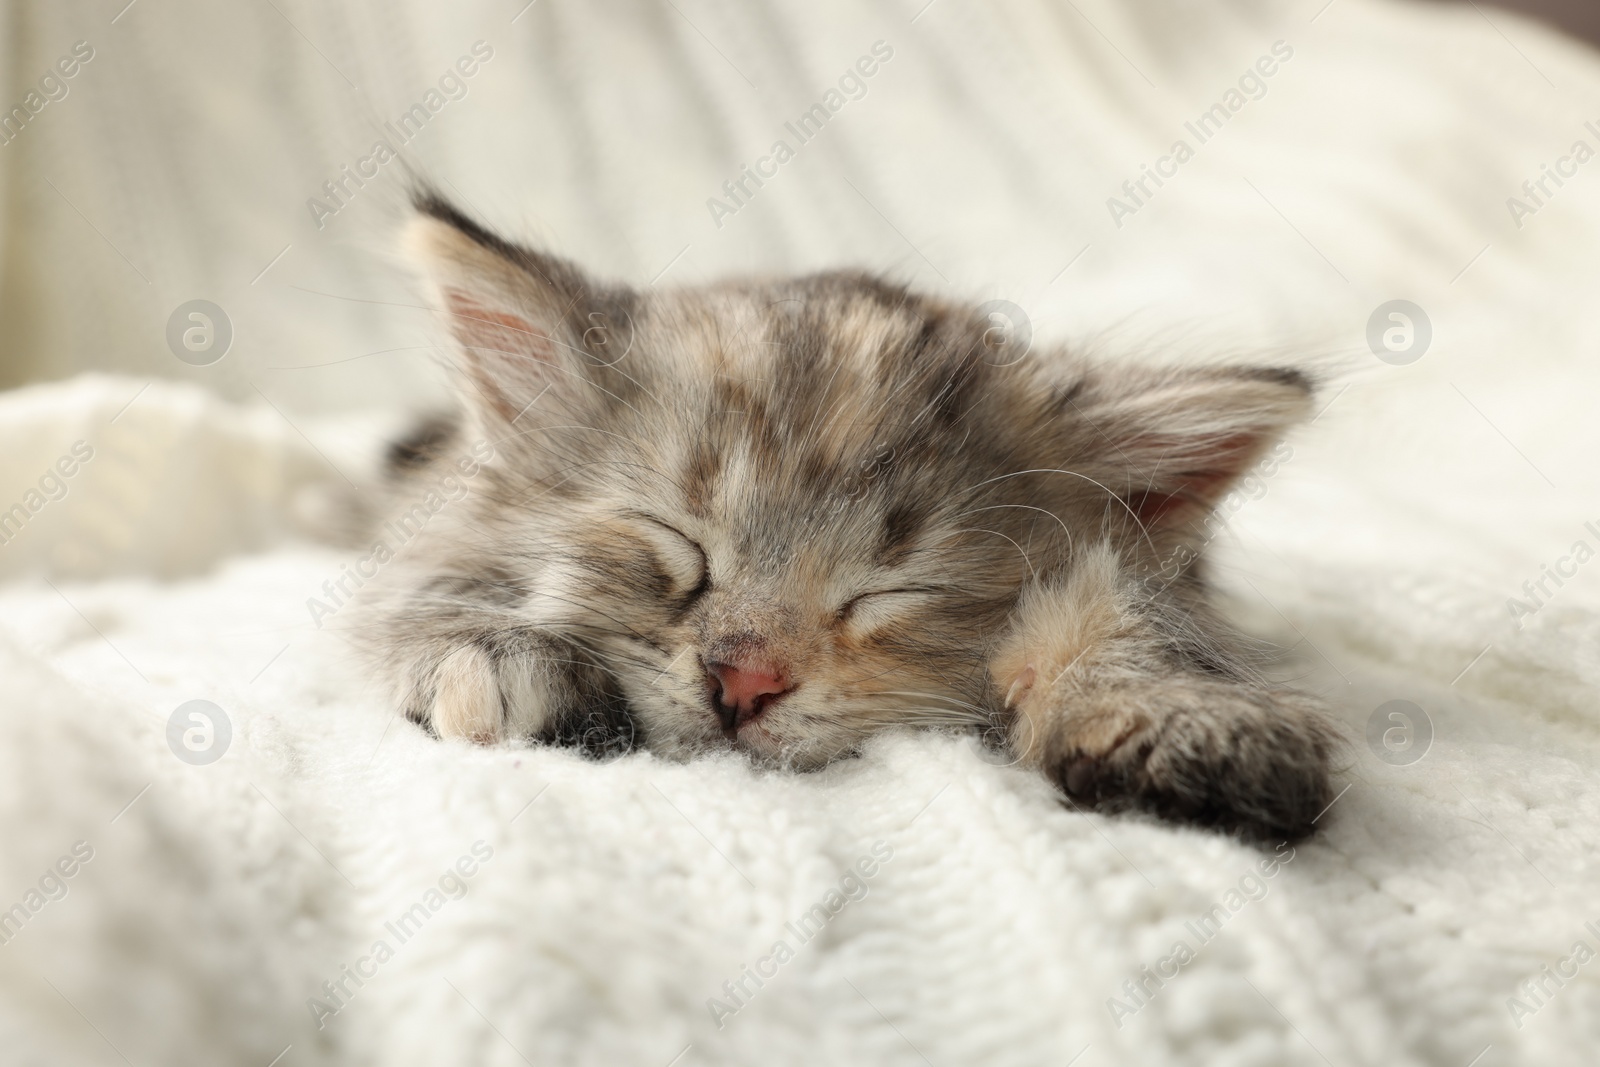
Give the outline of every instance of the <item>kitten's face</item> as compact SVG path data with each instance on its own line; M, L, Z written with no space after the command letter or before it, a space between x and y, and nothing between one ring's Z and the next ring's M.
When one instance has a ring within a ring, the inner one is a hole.
M646 295L596 287L563 263L505 244L453 216L425 220L419 239L462 347L477 433L497 444L484 491L474 493L462 567L511 592L519 621L570 635L609 669L650 747L668 751L732 745L758 756L810 767L837 756L889 724L984 722L999 711L984 665L1025 582L1070 568L1074 546L1108 539L1132 559L1157 560L1182 542L1180 518L1216 477L1211 460L1229 448L1226 427L1214 432L1207 463L1159 422L1201 386L1145 377L1136 399L1064 359L1020 358L976 311L943 305L853 274ZM1226 387L1267 396L1284 383L1232 377Z
M771 287L732 288L635 301L630 309L632 349L608 370L604 387L521 417L540 449L517 459L554 487L532 523L552 545L533 584L561 600L529 606L544 619L577 628L613 668L652 747L730 742L761 756L810 765L834 757L883 724L912 721L972 722L986 711L984 657L1036 556L1042 565L1065 549L1061 524L1041 512L1006 506L1025 480L1000 476L1037 466L1014 429L1034 423L1053 398L1004 368L983 343L982 323L852 279L819 278ZM1016 416L1012 426L993 417L1003 397Z

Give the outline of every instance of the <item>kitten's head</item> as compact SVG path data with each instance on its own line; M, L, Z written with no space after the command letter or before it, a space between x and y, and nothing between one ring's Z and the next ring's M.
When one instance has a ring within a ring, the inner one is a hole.
M1091 367L1061 352L1015 354L1006 334L971 308L930 299L858 273L661 291L601 286L564 261L501 241L438 200L427 199L410 234L455 337L472 432L496 446L457 546L462 572L507 591L506 624L540 626L571 637L610 671L650 746L667 752L731 743L759 756L812 766L849 750L874 730L901 723L984 722L1000 711L985 665L1026 582L1065 572L1085 547L1108 540L1132 567L1151 572L1181 556L1186 571L1201 539L1196 520L1307 405L1308 383L1294 372Z

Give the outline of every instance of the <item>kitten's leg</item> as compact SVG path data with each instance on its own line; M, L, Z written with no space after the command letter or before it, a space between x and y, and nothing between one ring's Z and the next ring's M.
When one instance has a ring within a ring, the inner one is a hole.
M578 744L601 750L626 742L629 731L621 704L597 666L572 644L531 629L474 633L439 634L417 653L408 675L404 704L409 718L432 728L441 738L461 738L488 745L511 738Z
M1169 818L1215 826L1259 838L1292 838L1306 835L1331 798L1328 765L1337 740L1310 697L1196 669L1175 662L1168 637L1121 573L1114 555L1107 550L1089 553L1065 580L1029 589L1019 605L1012 634L991 662L992 678L1013 715L1010 741L1020 761L1040 768L1075 801L1101 810L1142 809Z

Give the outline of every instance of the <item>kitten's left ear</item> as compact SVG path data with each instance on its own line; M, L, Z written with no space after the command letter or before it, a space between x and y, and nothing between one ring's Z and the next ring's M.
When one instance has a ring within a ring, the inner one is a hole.
M489 420L509 424L518 420L536 400L550 393L550 404L574 397L596 370L614 362L609 349L623 347L616 342L616 319L627 319L627 292L598 286L567 261L513 244L492 234L436 195L421 195L414 203L418 214L405 233L405 243L434 284L473 390L474 407Z
M1121 498L1148 529L1173 529L1208 514L1223 496L1291 427L1310 414L1313 380L1298 370L1267 368L1208 368L1159 371L1099 370L1060 396L1062 415L1080 420L1085 442L1079 453L1091 458L1092 474Z

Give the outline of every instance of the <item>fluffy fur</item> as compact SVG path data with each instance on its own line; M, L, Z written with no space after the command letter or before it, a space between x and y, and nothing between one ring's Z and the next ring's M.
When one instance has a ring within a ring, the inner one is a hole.
M407 238L451 327L464 383L462 417L430 426L394 450L396 508L404 514L433 473L475 451L470 493L434 512L402 560L389 569L368 640L410 716L442 736L489 742L520 737L611 750L637 743L680 757L731 744L758 759L806 769L847 754L873 732L901 725L981 728L1059 784L1074 802L1109 810L1137 808L1257 836L1300 836L1326 804L1332 736L1306 696L1268 686L1247 671L1203 584L1204 521L1212 505L1309 407L1311 383L1294 370L1097 367L1059 350L1018 356L975 309L929 298L862 274L836 273L650 293L599 284L570 264L499 239L436 198L423 198ZM723 665L767 681L761 695L732 706Z

